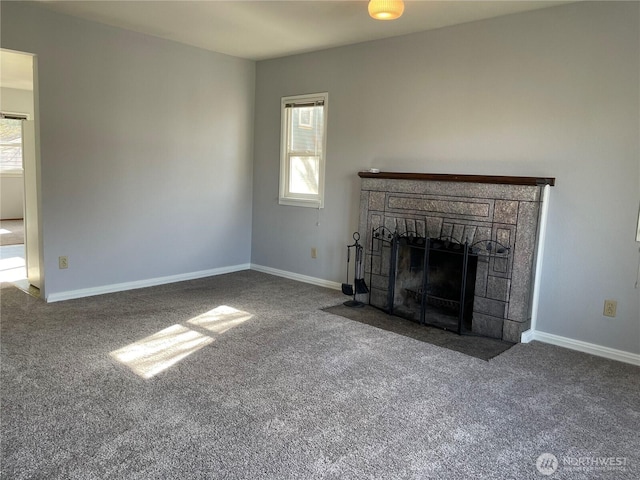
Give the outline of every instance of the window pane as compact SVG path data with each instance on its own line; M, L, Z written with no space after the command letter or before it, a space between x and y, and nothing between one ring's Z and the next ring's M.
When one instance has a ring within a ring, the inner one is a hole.
M317 154L321 152L323 141L323 107L308 107L292 108L290 152L307 152Z
M324 185L327 109L328 93L320 93L281 97L281 122L280 177L278 202L282 205L317 208L324 208Z
M21 137L22 131L22 121L13 119L0 119L0 170L9 170L22 169L22 141Z
M4 146L0 146L0 170L11 170L22 169L22 147Z
M21 145L22 122L21 120L13 119L8 119L2 118L0 121L0 143L3 144L11 143Z
M320 156L291 156L290 162L289 193L310 194L317 195L319 188L319 172Z

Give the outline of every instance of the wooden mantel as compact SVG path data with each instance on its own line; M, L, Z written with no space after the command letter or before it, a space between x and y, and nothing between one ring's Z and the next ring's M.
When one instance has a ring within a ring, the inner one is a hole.
M438 181L449 182L462 182L473 183L517 185L538 186L546 185L555 186L555 177L535 177L513 176L479 175L457 174L406 173L396 172L383 172L375 173L368 171L361 171L357 174L362 178L374 178L404 180Z

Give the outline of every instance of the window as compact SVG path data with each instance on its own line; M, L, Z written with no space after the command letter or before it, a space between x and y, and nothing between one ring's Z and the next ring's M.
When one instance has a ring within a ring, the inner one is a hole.
M27 116L1 114L0 119L0 174L5 175L21 175L23 171L22 148L22 122Z
M323 208L327 106L328 94L323 92L318 94L284 97L281 102L282 126L279 204L319 208Z

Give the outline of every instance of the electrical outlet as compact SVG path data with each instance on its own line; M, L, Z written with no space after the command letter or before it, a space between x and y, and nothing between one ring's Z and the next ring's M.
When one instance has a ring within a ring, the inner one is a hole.
M68 257L66 256L60 256L59 259L59 269L67 269L68 267Z
M604 308L603 315L609 317L616 317L617 301L613 300L605 300L604 304Z
M317 257L317 249L316 247L312 247L311 250L311 258L316 259Z

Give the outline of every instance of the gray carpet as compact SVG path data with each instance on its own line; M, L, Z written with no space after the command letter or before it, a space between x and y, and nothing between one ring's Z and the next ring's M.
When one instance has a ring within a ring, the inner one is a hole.
M640 477L640 368L540 343L519 344L488 362L320 311L343 300L342 293L250 271L49 305L5 284L1 293L1 477L8 479L44 478L49 479L413 479L636 479ZM168 342L171 359L192 352L170 367L143 379L156 359L160 365L163 352L156 350L136 363L143 338L152 346ZM581 470L571 462L610 457L625 460L615 471ZM554 454L560 463L554 476L542 477L535 464L542 453Z
M0 220L0 227L1 232L0 236L0 245L9 245L24 244L24 221L20 219L18 220Z
M419 323L395 316L389 315L378 309L367 305L363 307L354 308L340 304L335 306L322 309L326 312L331 313L411 338L449 349L485 360L489 360L511 348L514 344L502 340L470 335L460 335L456 333L427 325L420 325Z

